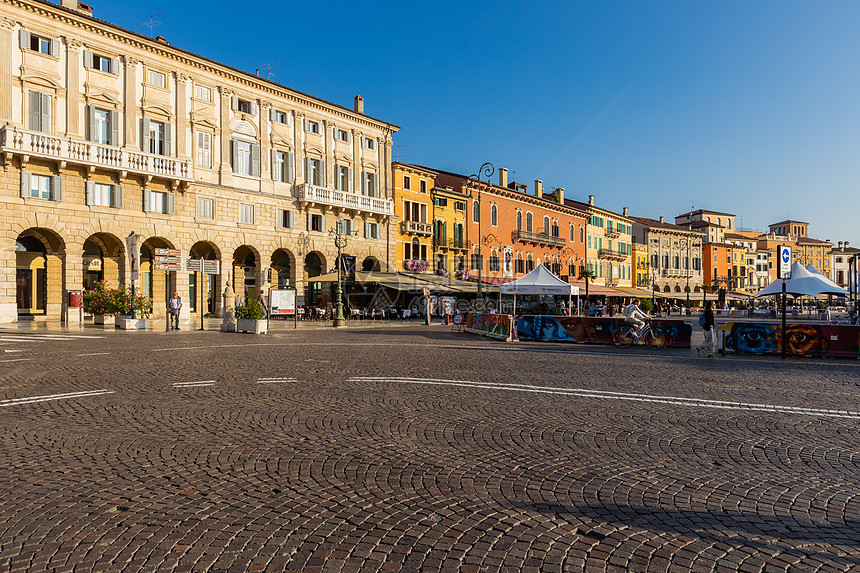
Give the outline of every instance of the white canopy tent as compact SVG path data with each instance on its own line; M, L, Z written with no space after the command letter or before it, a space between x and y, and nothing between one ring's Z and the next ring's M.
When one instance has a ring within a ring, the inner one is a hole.
M818 276L827 284L836 289L841 289L838 284L837 284L824 275L817 269L811 264L806 266L807 270L814 274Z
M500 293L514 295L514 315L516 311L516 295L567 295L569 299L568 308L571 308L572 296L577 295L577 307L579 302L579 287L572 285L560 279L539 263L534 270L519 279L503 284L499 286Z
M843 289L819 273L813 273L798 262L794 262L791 268L791 278L786 280L786 293L798 296L816 296L820 294L848 295L847 291ZM770 296L782 294L782 279L777 279L761 291L755 296Z

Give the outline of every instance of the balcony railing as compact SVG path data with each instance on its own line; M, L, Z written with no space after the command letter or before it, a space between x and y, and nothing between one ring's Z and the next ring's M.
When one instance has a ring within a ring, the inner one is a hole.
M611 277L613 278L607 278L606 281L606 286L617 286L619 283L619 278L615 277Z
M661 269L661 276L664 278L686 278L694 276L694 271L690 270L680 269Z
M519 241L543 245L562 247L566 244L566 240L561 237L555 237L545 233L537 233L520 230L512 232L512 241L515 242Z
M428 236L433 234L433 228L432 224L413 221L402 221L401 226L402 231L405 233Z
M0 130L0 152L50 159L61 162L107 169L187 182L192 181L191 160L175 158L65 137L60 137L7 125Z
M606 228L604 231L604 235L607 237L612 238L619 237L620 233L617 228Z
M296 197L302 202L346 209L358 212L389 216L394 214L394 202L388 199L365 196L304 183L296 186Z
M617 250L611 249L598 249L598 257L601 258L623 260L629 256Z
M433 238L433 244L435 248L444 249L456 249L465 250L471 248L472 244L470 241L441 238Z

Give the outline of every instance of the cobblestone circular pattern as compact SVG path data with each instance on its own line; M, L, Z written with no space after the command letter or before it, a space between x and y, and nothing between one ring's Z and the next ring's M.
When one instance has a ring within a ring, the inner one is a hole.
M104 388L113 394L0 407L0 571L448 571L847 571L860 569L860 499L858 419L609 399L608 392L860 412L860 368L853 362L812 362L745 358L706 361L683 351L623 352L598 347L497 344L432 328L291 333L255 337L215 333L149 334L63 341L33 346L5 344L21 361L0 364L0 401ZM603 393L597 397L537 392L549 389L583 389ZM212 383L206 386L175 386L191 382Z

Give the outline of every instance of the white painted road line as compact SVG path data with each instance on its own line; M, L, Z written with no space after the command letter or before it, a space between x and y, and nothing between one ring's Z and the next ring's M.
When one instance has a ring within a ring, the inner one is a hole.
M259 384L275 383L282 382L297 382L296 378L285 377L283 378L261 378L257 380L258 385Z
M77 356L92 356L107 355L111 353L106 352L100 352L98 353L90 353L78 354Z
M96 390L49 395L5 400L0 400L0 407L4 407L42 402L65 399L71 399L109 394L113 394L115 392L102 389Z
M214 380L205 380L207 381L183 382L177 383L173 383L173 388L190 388L195 387L212 386L217 382Z
M401 377L350 377L348 381L395 382L411 384L444 385L495 390L514 391L572 396L587 398L609 399L657 403L695 407L802 414L806 415L860 419L860 411L806 408L756 403L736 402L667 396L601 391L578 388L558 388L519 384L481 383L462 381L426 379Z
M19 358L17 359L6 359L0 360L0 362L4 363L9 362L13 362L26 361L33 360L29 358Z
M4 352L9 353L23 352L25 350L21 349L5 349Z

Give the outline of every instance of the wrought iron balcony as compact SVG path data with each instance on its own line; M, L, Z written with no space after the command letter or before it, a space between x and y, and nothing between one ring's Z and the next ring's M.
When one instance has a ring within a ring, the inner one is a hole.
M424 223L413 221L401 221L401 228L404 233L419 235L428 236L433 234L433 225L429 223Z
M598 257L600 258L618 260L625 260L629 256L617 250L613 249L598 249Z
M519 241L520 242L561 247L565 246L566 240L561 237L555 237L545 233L536 233L522 230L512 231L512 241L515 242Z
M604 231L604 236L611 238L619 237L620 233L617 228L612 227L610 228L606 228Z
M139 151L65 137L60 137L7 125L0 130L0 152L23 156L25 163L31 158L49 159L59 162L61 172L68 163L87 166L92 169L101 168L117 171L123 174L133 173L151 177L173 180L186 183L193 180L190 160L152 154Z
M362 213L390 216L394 214L394 204L392 200L362 195L304 183L296 186L296 197L300 202L311 204L344 209Z
M434 238L433 243L434 247L441 249L454 249L465 250L471 248L472 244L470 241L441 238Z

